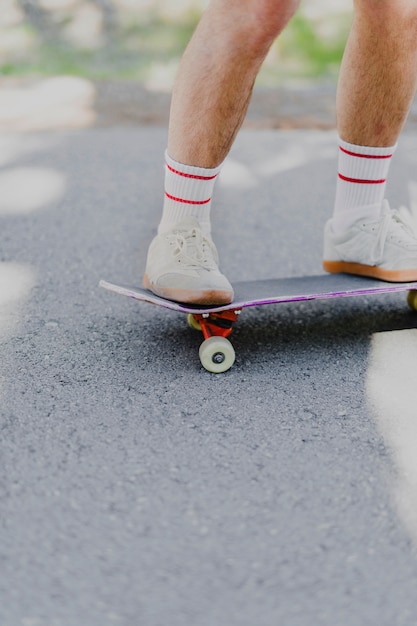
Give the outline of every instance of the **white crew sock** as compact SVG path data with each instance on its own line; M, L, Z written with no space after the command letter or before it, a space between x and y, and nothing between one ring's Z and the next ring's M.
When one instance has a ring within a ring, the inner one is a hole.
M378 218L385 195L386 181L392 157L397 146L387 147L373 147L359 146L345 142L340 139L339 144L338 175L335 204L333 218L334 230L340 233L348 229L359 217Z
M221 169L221 164L216 168L210 169L181 164L170 158L166 151L165 156L166 161L165 180L165 193L162 217L158 229L158 233L165 232L181 221L188 217L195 217L199 222L204 233L209 235L211 230L210 217L211 202L215 183Z

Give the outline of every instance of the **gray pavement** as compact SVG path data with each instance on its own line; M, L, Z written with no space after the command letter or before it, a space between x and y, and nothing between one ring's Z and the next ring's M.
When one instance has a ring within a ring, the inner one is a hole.
M147 246L157 227L162 195L164 128L105 128L82 131L1 136L0 203L0 456L0 626L414 626L417 622L416 493L412 481L406 516L394 489L414 468L400 463L398 449L382 427L367 389L374 337L399 336L415 341L416 316L408 310L401 294L266 307L244 311L233 335L238 359L231 371L217 377L202 370L198 358L199 335L190 331L181 315L118 297L98 288L99 278L127 283L139 282ZM244 131L239 137L217 188L213 220L223 268L231 280L320 273L322 225L331 212L335 181L336 155L334 131ZM394 205L414 199L417 134L407 132L393 164L389 195Z

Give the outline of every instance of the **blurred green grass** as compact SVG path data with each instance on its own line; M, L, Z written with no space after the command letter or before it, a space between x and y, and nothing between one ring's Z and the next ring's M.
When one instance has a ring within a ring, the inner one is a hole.
M183 51L201 15L201 10L188 9L174 19L154 9L130 15L124 15L112 29L94 45L71 42L64 34L66 25L71 22L71 13L61 15L59 20L55 20L53 37L27 17L13 26L14 32L25 44L8 53L0 52L0 76L48 76L60 74L80 76L95 80L125 79L145 82L152 81L156 73L163 73L158 82L167 82L167 88L172 80ZM278 85L291 79L334 78L340 63L349 26L349 17L344 14L333 16L330 26L323 35L320 23L309 20L301 11L293 19L282 35L275 43L259 75L258 82L262 85Z

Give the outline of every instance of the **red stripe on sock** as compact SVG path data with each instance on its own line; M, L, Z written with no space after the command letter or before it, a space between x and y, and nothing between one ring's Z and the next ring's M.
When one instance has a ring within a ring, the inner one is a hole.
M360 154L349 151L340 146L339 145L340 150L346 154L350 156L359 157L359 158L376 159L386 159L390 158L394 155L393 154L383 155L376 155Z
M218 175L219 174L217 174L210 176L203 176L190 174L181 172L172 168L167 162L166 166L172 173L188 178L207 181L215 179Z
M386 182L386 179L372 180L362 179L358 179L346 177L339 173L338 175L340 179L350 183L367 184L382 184Z
M188 200L180 198L175 197L167 193L164 194L171 200L181 203L183 203L195 205L203 205L209 203L211 200L211 198L202 201L198 201Z

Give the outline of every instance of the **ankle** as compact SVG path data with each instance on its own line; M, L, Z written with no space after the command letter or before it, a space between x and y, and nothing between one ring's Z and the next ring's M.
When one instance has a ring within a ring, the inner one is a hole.
M165 196L162 217L158 229L159 234L171 229L176 224L190 217L197 219L202 230L206 234L210 234L210 220L211 202L216 180L220 172L221 166L214 168L204 168L180 163L172 159L166 151Z

